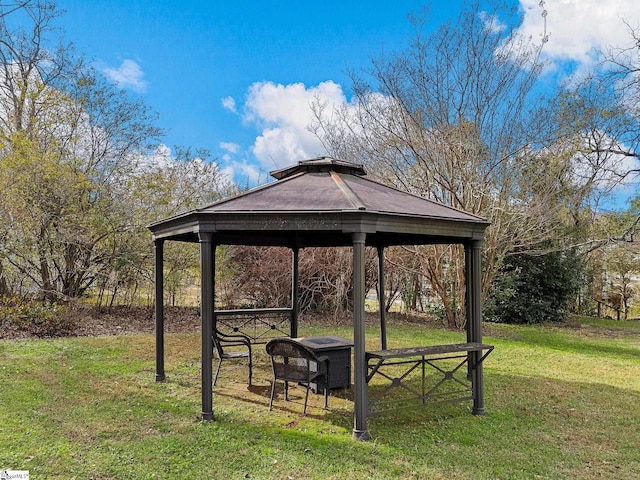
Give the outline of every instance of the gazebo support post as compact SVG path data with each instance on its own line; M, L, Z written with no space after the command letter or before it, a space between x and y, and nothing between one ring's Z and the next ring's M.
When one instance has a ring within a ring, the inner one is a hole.
M200 251L201 273L201 328L202 352L201 356L202 366L201 370L202 376L202 420L209 421L214 419L213 410L213 394L212 367L213 357L212 338L213 332L215 265L215 247L213 244L213 234L208 232L199 232Z
M290 336L292 338L298 337L298 327L299 305L299 249L297 246L292 248L292 274L291 303Z
M469 262L471 282L471 294L468 298L472 301L470 310L471 316L469 320L471 323L470 329L472 342L482 343L482 309L481 300L482 278L481 262L482 248L482 240L472 240L469 246L470 260ZM472 373L473 405L472 413L475 415L484 415L485 411L484 405L483 372L483 367L480 361L482 353L480 350L472 354L472 358L474 366Z
M163 286L164 282L163 267L163 250L164 240L154 240L155 266L155 308L154 312L155 316L156 352L156 382L165 381L164 352L164 295Z
M377 247L378 259L378 294L380 317L381 345L381 349L387 349L386 320L386 307L385 288L384 265L384 247L381 246Z
M368 388L366 379L367 373L366 359L364 306L365 302L365 249L366 233L352 233L353 251L353 283L354 287L353 300L354 350L354 402L354 420L353 439L358 440L368 440L369 436L366 423L368 406Z
M473 321L472 296L473 286L472 277L471 244L470 242L465 242L464 245L465 271L465 308L466 322L465 326L466 330L466 339L467 343L472 342L473 335L472 334ZM472 366L473 358L471 353L468 354L467 371L467 378L470 382L472 379Z

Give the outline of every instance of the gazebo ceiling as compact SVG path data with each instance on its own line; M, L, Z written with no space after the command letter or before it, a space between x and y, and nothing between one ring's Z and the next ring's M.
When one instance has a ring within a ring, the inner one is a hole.
M405 244L457 243L471 239L482 239L488 223L485 219L384 185L365 178L363 166L326 157L303 161L270 174L278 180L201 208L154 223L149 227L155 240L163 239L198 242L200 232L213 232L216 244L270 245L306 247L321 246L348 246L352 244L352 233L360 232L367 233L367 245L381 246Z

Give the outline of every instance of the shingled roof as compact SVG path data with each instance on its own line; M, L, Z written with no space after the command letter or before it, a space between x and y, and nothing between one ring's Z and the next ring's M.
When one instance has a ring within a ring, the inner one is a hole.
M271 172L275 181L193 211L155 223L149 227L155 238L182 239L195 242L199 231L215 231L218 243L299 246L350 245L350 233L361 231L367 233L367 243L373 245L438 243L473 238L481 238L488 223L482 218L390 187L368 179L363 166L327 157L298 162L289 167Z

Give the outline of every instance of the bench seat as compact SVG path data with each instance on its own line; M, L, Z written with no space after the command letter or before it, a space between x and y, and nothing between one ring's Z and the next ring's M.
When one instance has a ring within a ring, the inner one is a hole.
M422 346L371 351L366 352L367 378L369 389L368 415L372 416L390 410L429 403L472 400L473 394L470 378L473 373L493 350L494 346L481 343L469 342L468 343ZM420 384L416 386L415 375L409 375L416 370L420 370ZM382 380L382 385L370 385L373 378ZM427 381L427 369L434 374L429 385ZM461 368L467 366L466 370Z

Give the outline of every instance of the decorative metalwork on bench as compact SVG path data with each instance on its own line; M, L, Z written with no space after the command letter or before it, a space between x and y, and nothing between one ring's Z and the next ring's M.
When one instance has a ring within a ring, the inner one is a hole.
M289 337L291 333L292 309L288 308L272 308L270 309L258 309L218 310L214 311L215 326L216 330L225 335L241 334L246 336L250 339L251 343L261 344L266 343L273 338L284 337Z
M465 343L463 344L439 345L374 351L366 353L368 373L367 378L369 393L368 416L375 416L386 411L423 405L429 403L456 402L474 399L470 375L484 360L495 347L478 343ZM374 384L370 383L374 377L383 381ZM418 369L421 375L410 375ZM427 371L431 371L432 375L427 375Z

